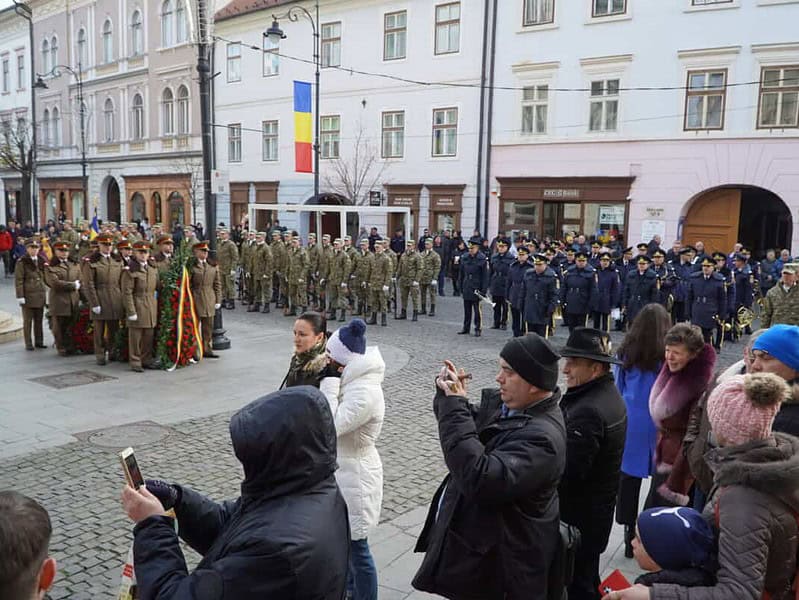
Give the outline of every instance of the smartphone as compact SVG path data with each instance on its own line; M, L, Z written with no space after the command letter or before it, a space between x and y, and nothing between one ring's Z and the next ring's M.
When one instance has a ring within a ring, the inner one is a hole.
M623 590L631 587L631 585L620 571L621 570L616 569L600 584L599 591L602 596L609 594L610 592Z
M126 479L129 485L135 489L137 489L144 486L144 480L138 465L133 449L129 447L119 453L120 459Z

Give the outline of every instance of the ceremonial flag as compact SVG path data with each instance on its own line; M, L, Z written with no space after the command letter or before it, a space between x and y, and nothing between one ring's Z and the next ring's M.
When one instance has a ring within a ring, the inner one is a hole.
M294 81L294 111L295 133L295 172L313 173L312 150L312 124L311 101L311 84L307 82Z
M96 210L95 211L93 218L90 225L90 240L92 240L98 235L100 230Z

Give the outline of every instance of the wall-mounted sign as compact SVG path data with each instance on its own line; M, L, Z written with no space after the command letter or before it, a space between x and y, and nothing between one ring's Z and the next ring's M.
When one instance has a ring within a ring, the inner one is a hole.
M409 196L394 196L390 198L390 205L395 206L405 206L413 208L416 204L417 198Z
M564 198L575 199L580 198L580 189L543 189L543 198Z
M661 240L665 239L666 229L666 222L662 220L643 220L642 225L640 241L647 243L657 235L661 237Z
M653 218L654 219L658 219L662 216L664 212L664 208L656 208L648 207L645 209L649 216Z
M617 225L624 224L625 214L625 205L601 205L599 208L599 221L600 225Z
M378 207L382 205L382 193L379 191L369 191L369 206Z

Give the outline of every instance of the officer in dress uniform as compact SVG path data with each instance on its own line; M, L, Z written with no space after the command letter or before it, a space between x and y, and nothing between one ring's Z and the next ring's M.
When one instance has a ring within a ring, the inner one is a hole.
M519 310L525 323L527 332L533 332L543 337L548 337L551 327L552 317L558 304L559 280L556 273L549 265L545 255L537 254L533 258L533 269L527 269L524 273Z
M121 290L127 319L129 360L131 368L134 372L143 372L144 368L159 368L153 359L154 331L157 324L157 291L160 287L159 269L150 260L150 244L144 240L139 240L133 243L133 258L123 270L121 277Z
M46 300L45 273L47 262L39 255L40 243L32 238L25 242L26 255L18 260L15 267L15 288L17 301L21 308L23 319L23 336L26 350L32 351L36 348L46 348L43 339L43 317ZM33 340L30 334L33 328Z
M678 252L678 261L672 265L677 281L674 290L674 304L672 310L672 322L675 323L687 320L687 301L690 276L694 271L692 260L693 248L685 247Z
M524 333L524 323L522 310L524 303L524 278L527 271L534 267L529 259L529 251L527 247L520 245L517 249L517 259L512 263L507 277L505 297L510 305L512 321L512 331L514 337L521 337Z
M94 326L93 338L96 361L98 365L105 365L107 360L112 361L117 359L113 351L113 343L123 316L123 309L120 282L123 265L120 258L111 254L113 237L109 233L97 235L98 250L85 258L81 267L81 285L86 295L91 311L90 315Z
M494 304L492 329L507 330L508 310L506 295L507 280L511 265L514 261L513 257L508 253L509 241L505 238L501 238L496 242L497 252L490 260L490 279L489 288Z
M593 314L594 328L610 333L610 315L612 310L619 307L621 295L621 285L618 273L612 262L612 258L610 252L604 252L599 257L597 273L598 291L597 300Z
M122 239L116 244L116 248L118 255L124 266L129 266L132 259L133 249L130 241L126 239Z
M69 258L73 246L70 242L59 241L54 244L55 256L45 270L45 281L50 290L48 304L51 317L51 327L55 342L56 348L60 356L65 356L75 351L70 347L65 335L71 321L79 312L80 269L79 264Z
M651 259L645 255L639 255L635 261L637 269L629 272L625 283L622 302L622 309L625 314L627 325L631 324L638 312L647 304L658 301L657 277L650 267Z
M159 272L168 270L170 268L174 252L174 243L172 237L169 235L161 235L155 240L158 251L153 255L153 259Z
M735 253L733 257L733 275L735 283L735 300L730 312L732 320L737 322L737 311L742 307L752 310L754 295L754 276L744 256L740 253ZM748 324L742 333L751 334L751 328Z
M203 358L219 358L212 350L213 322L215 310L221 307L222 297L222 288L220 272L216 262L208 258L209 248L207 242L198 242L192 249L194 256L187 264L190 278L190 285L195 304L196 315L200 321L204 352Z
M475 292L485 295L489 281L488 262L486 256L480 250L480 241L476 239L469 239L469 252L462 257L460 263L460 288L462 292L464 314L463 327L459 334L469 334L473 313L475 332L475 337L480 337L482 328L481 302Z
M677 278L676 274L671 266L665 262L665 252L658 248L652 252L652 259L653 263L651 267L657 278L657 302L666 307L673 305L675 288L677 284Z
M595 269L588 264L588 254L580 250L575 256L575 264L566 271L560 291L560 300L563 307L563 316L564 324L568 326L570 333L577 327L586 327L588 315L594 309L597 299L597 275Z
M725 321L727 316L726 295L724 287L724 276L714 270L714 262L711 258L706 256L701 263L701 271L692 273L689 280L688 301L689 318L692 324L699 326L702 330L705 343L713 343L713 332L717 329L719 320ZM721 340L716 340L715 345Z
M601 253L601 244L597 241L591 242L591 252L589 256L589 264L595 269L599 269L600 265Z

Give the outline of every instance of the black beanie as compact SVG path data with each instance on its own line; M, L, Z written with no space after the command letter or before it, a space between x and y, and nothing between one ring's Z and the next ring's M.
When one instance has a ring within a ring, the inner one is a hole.
M543 390L552 391L557 387L558 373L558 362L561 357L550 345L547 340L534 333L529 333L524 336L514 338L507 342L500 353L500 357L504 359L519 375L529 383Z

